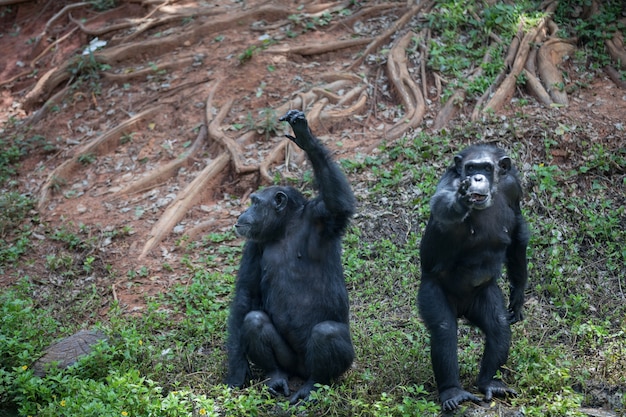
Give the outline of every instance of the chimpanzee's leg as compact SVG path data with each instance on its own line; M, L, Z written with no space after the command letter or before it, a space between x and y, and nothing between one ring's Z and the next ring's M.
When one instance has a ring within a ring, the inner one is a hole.
M328 384L334 379L338 377L346 371L351 365L355 355L350 335L349 326L343 323L332 321L325 321L314 326L307 347L307 352L305 360L306 373L310 374L309 378L299 390L292 396L290 400L292 404L301 399L307 399L311 391L315 389L315 383Z
M464 401L480 402L479 398L461 388L459 374L457 348L457 315L455 310L451 307L443 290L437 283L427 277L423 276L418 294L418 303L420 314L430 332L431 340L431 360L442 406L445 411L455 409Z
M485 347L481 363L477 384L481 392L485 394L484 401L490 401L494 395L503 396L509 394L516 395L515 391L509 388L501 381L494 378L498 370L506 363L511 341L511 332L509 322L509 314L506 308L502 292L495 281L479 294L474 304L474 308L466 314L467 319L481 329L485 335Z
M254 364L264 370L269 378L267 385L272 392L281 391L286 395L289 395L288 381L289 374L296 372L298 363L296 355L277 331L267 314L262 311L251 311L245 317L241 334L244 341L245 349L248 357Z

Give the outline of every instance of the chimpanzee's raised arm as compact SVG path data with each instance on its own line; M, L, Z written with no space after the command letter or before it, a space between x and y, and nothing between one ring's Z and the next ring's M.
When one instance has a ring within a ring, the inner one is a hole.
M279 120L288 122L292 128L295 136L285 135L306 152L311 163L319 188L319 193L327 211L338 219L344 220L346 224L355 211L355 199L350 186L346 177L339 167L332 159L328 151L319 140L311 132L303 112L296 110L290 110Z

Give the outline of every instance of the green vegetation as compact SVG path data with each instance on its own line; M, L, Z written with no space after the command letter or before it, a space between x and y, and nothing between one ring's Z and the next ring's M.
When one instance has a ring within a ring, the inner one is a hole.
M622 2L618 0L603 1L601 6L597 12L588 18L583 18L582 13L584 6L591 6L587 0L575 0L567 2L560 2L553 19L565 33L559 36L564 37L577 37L580 43L584 45L582 52L583 58L588 60L594 69L600 69L611 63L611 59L606 48L604 41L611 38L617 29L623 31L626 27L620 20L622 13Z
M73 89L79 89L84 86L97 95L100 95L102 87L100 82L101 72L111 69L110 65L98 62L95 55L91 52L85 55L80 55L75 58L73 62L74 64L69 70L73 79L70 80Z
M433 32L428 47L428 66L445 76L450 81L445 87L443 97L444 102L458 87L479 98L493 82L504 66L504 58L507 46L518 31L520 25L526 26L540 18L541 14L537 12L528 12L534 8L534 2L525 1L508 4L497 2L492 6L486 7L480 2L473 1L463 2L450 0L441 2L427 15L429 28ZM486 54L490 58L482 61ZM476 73L479 67L482 72Z
M181 245L183 274L167 293L148 298L140 315L128 315L115 304L104 317L96 314L106 294L88 278L94 276L132 287L134 278L154 274L146 266L136 265L126 274L106 266L96 245L104 239L123 239L131 230L107 230L68 223L66 227L44 231L55 245L46 258L42 277L20 274L18 283L0 294L0 401L24 416L255 415L292 415L435 416L439 411L429 357L429 336L418 317L414 302L419 281L419 244L429 213L428 201L447 162L469 137L479 137L491 126L470 125L434 136L420 134L380 149L379 154L341 161L350 176L366 182L366 194L360 193L360 215L345 238L344 259L346 279L351 298L353 336L358 359L340 383L318 389L315 402L289 407L282 397L273 398L261 384L242 390L231 390L220 384L224 373L226 320L242 246L232 232L211 234L194 244ZM527 293L526 320L513 326L513 344L504 377L521 394L509 403L528 416L574 416L586 401L585 392L601 374L603 383L624 385L626 312L622 289L625 281L626 215L619 167L626 166L626 152L609 149L606 143L581 139L581 159L564 169L550 157L560 135L577 132L577 127L558 126L554 129L544 128L545 158L523 168L526 197L523 207L533 230L529 252L531 283ZM35 378L30 366L49 343L84 326L85 321L93 323L111 337L71 368ZM26 226L11 229L10 224L29 224L26 215L30 205L13 193L3 201L2 219L14 253L0 252L2 265L25 262L24 248L39 243L31 237ZM461 325L459 345L462 383L472 387L483 345L479 331ZM516 143L510 150L516 160L529 152L529 143ZM520 134L508 130L504 136Z
M278 117L274 109L265 107L258 111L258 118L254 118L251 112L248 112L245 121L245 126L247 130L253 130L265 136L266 140L273 136L277 135L283 128L282 124L279 122Z

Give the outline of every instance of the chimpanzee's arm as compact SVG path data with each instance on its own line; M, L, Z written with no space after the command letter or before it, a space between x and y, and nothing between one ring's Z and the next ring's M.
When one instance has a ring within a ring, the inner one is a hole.
M242 387L250 376L250 370L243 344L241 330L245 316L249 312L260 307L260 293L259 288L261 277L261 269L260 265L261 255L260 248L257 243L249 241L245 245L237 280L234 299L231 304L228 322L228 338L227 342L228 372L225 382L230 387Z
M434 220L443 225L458 223L464 220L469 213L470 207L467 203L467 191L469 184L467 181L461 181L457 174L453 169L449 169L444 175L438 184L437 189L430 202L431 214Z
M516 214L516 226L513 232L511 245L507 248L507 272L510 283L509 308L509 322L512 324L523 319L522 309L524 302L524 294L527 284L528 276L526 251L529 238L529 232L528 227L519 210Z
M344 223L344 228L355 210L355 199L350 186L346 177L339 167L332 159L328 151L323 145L311 132L303 111L291 110L279 120L289 122L296 136L285 135L306 152L311 162L316 179L318 183L320 198L324 201L325 209L333 215L337 221Z

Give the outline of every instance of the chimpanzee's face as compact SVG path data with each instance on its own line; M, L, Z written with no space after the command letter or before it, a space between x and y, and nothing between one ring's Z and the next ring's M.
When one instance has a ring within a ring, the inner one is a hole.
M506 157L497 160L495 155L489 152L485 151L464 156L458 155L455 158L456 169L459 174L463 191L469 195L469 201L474 209L482 210L492 206L494 194L497 192L497 187L499 176L505 174L510 169L511 163L510 158Z
M270 187L252 194L250 197L251 203L250 207L240 215L235 226L235 231L237 235L253 240L260 241L266 241L274 239L281 232L283 228L279 226L281 222L283 210L287 207L288 196L276 187Z

